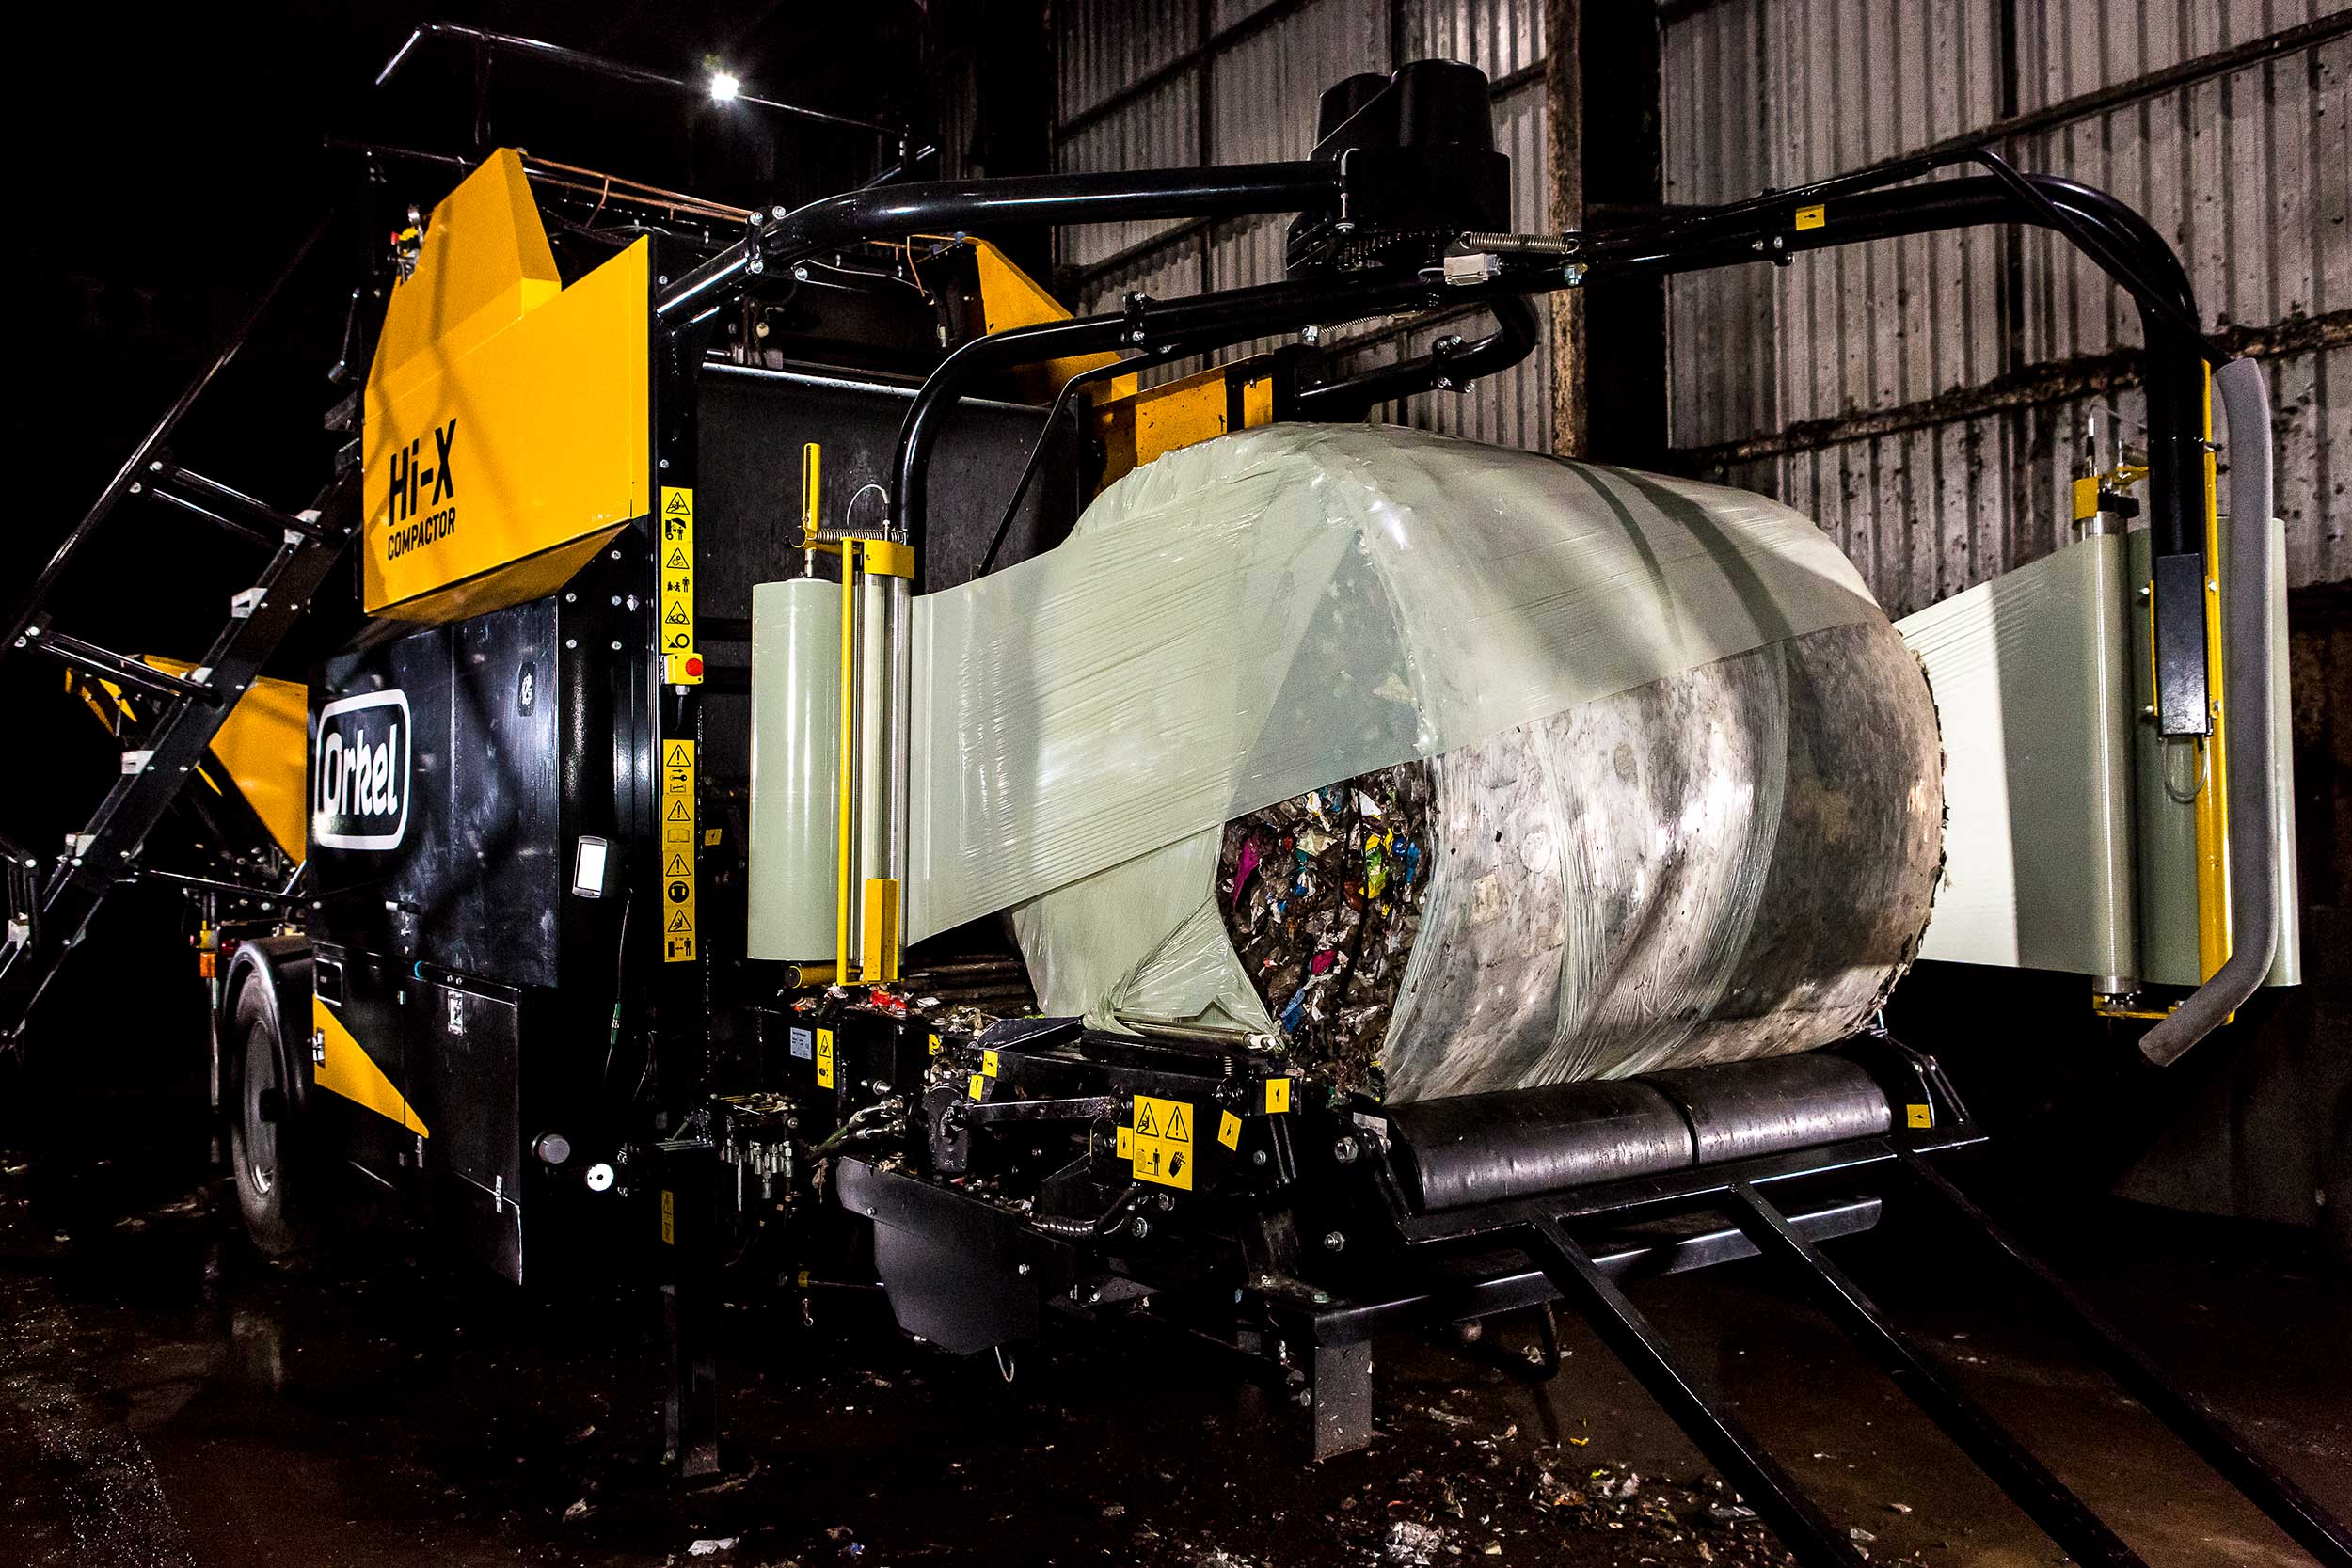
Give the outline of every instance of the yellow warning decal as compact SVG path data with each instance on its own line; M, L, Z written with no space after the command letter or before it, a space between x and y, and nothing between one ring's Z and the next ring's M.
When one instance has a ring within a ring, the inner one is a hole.
M660 493L659 560L660 592L659 595L660 642L664 657L666 683L674 685L701 684L704 667L696 647L694 595L694 493L690 487L663 486Z
M970 1074L968 1088L968 1096L971 1101L977 1101L983 1099L988 1080L983 1074Z
M380 1067L345 1027L333 1006L313 993L312 1021L319 1044L312 1082L319 1087L348 1099L394 1121L423 1138L430 1132Z
M822 1088L833 1088L834 1085L834 1036L833 1030L820 1028L816 1033L815 1054L818 1085Z
M928 1053L932 1056L938 1056L942 1051L942 1041L940 1036L934 1033L928 1036Z
M1131 1127L1122 1125L1117 1128L1116 1157L1121 1160L1131 1160L1133 1153L1133 1131Z
M1290 1107L1291 1080L1285 1076L1267 1079L1265 1085L1265 1109L1268 1114L1279 1114L1287 1112Z
M695 742L672 738L661 743L661 770L660 847L662 859L661 903L665 962L692 961L697 956L695 791Z
M1825 206L1817 204L1797 209L1794 217L1794 230L1801 230L1820 229L1825 226Z
M993 1078L998 1076L999 1061L998 1053L994 1050L984 1050L982 1059L982 1072L985 1076Z
M722 842L723 829L714 827L704 830L703 842L706 847L713 847L718 845Z
M1229 1110L1221 1112L1216 1141L1230 1150L1236 1149L1242 1126L1241 1119Z
M1130 1156L1135 1179L1190 1191L1193 1186L1193 1108L1184 1101L1140 1095L1135 1096Z
M660 1193L660 1230L662 1243L675 1246L675 1197L672 1190L664 1189Z
M1906 1125L1911 1128L1931 1128L1933 1124L1931 1105L1924 1103L1912 1102L1906 1105Z

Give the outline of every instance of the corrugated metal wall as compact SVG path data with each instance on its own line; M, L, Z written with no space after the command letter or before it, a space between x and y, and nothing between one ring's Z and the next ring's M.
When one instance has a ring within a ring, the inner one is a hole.
M2292 581L2298 585L2352 578L2352 45L2340 0L1723 0L1675 10L1662 38L1666 199L1700 203L1823 178L2028 117L1994 145L2017 165L2101 185L2144 213L2183 254L2210 327L2269 363ZM2045 552L2065 538L2073 436L2093 406L2141 413L2126 353L2138 339L2131 304L2054 234L1984 231L1877 243L1763 268L1674 280L1669 294L1669 438L1729 482L1776 494L1819 517L1840 538L1891 610L1903 613ZM2149 81L2298 28L2316 41L2188 82Z
M1067 0L1054 8L1059 64L1057 166L1070 171L1301 158L1311 150L1320 92L1351 72L1390 71L1397 59L1443 56L1477 63L1494 83L1498 142L1512 158L1514 226L1543 228L1549 179L1545 155L1542 0ZM1120 224L1063 230L1058 259L1081 312L1113 309L1131 291L1161 296L1279 280L1286 217L1258 217L1206 223ZM1381 417L1540 450L1549 443L1550 396L1547 348L1512 372L1484 381L1463 395L1432 393ZM1344 335L1353 360L1367 365L1426 350L1442 327L1367 325ZM1163 379L1190 368L1177 364L1153 373Z
M2024 120L1994 144L2017 164L2100 184L2141 210L2182 251L2211 327L2269 364L2294 583L2352 578L2352 36L2340 24L2352 0L1680 0L1663 8L1661 101L1667 201L1708 202L1800 183ZM1807 509L1841 538L1890 608L1903 613L2046 552L2064 538L2075 433L2094 407L2139 418L2131 306L2053 234L1987 230L1878 243L1766 267L1675 279L1669 290L1669 439L1704 470ZM1316 94L1343 75L1432 55L1471 60L1495 81L1498 133L1514 161L1514 224L1542 229L1549 174L1545 156L1542 0L1068 0L1058 6L1060 167L1081 169L1299 156L1309 147ZM1280 276L1281 218L1070 230L1059 256L1082 309L1107 309L1131 289L1157 294L1262 282ZM1458 397L1433 393L1384 417L1542 450L1551 424L1548 353ZM1372 327L1351 339L1365 363L1422 350L1438 329ZM2230 71L2198 67L2300 27L2317 39Z

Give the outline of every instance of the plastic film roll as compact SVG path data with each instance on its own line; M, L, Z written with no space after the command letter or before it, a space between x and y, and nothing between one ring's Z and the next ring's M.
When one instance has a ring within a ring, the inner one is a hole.
M839 815L839 764L841 605L839 584L814 578L755 585L753 595L753 707L747 954L755 959L803 962L830 959L835 950Z

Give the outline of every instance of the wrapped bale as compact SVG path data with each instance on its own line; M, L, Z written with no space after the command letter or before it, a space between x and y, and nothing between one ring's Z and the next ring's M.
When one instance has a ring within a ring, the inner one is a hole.
M1927 916L1939 854L1942 789L1932 709L1921 672L1836 545L1789 509L1741 492L1375 427L1283 427L1239 434L1167 455L1105 491L1061 547L979 582L917 601L917 753L929 763L913 825L912 935L1009 909L1042 1007L1112 1027L1180 1024L1267 1036L1341 1082L1403 1100L1614 1075L1816 1047L1861 1026L1908 962Z
M1346 1085L1402 1101L1779 1054L1843 1038L1867 1023L1911 960L1927 923L1940 853L1940 766L1933 717L1915 658L1888 625L1825 627L1499 734L1475 746L1280 803L1228 824L1219 904L1243 965L1299 1059Z

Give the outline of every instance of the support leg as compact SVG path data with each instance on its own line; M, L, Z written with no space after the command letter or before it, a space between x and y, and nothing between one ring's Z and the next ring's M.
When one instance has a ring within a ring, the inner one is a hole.
M662 1243L671 1276L661 1287L665 1337L664 1458L687 1480L719 1473L720 1391L716 1345L720 1314L715 1199L716 1154L707 1145L662 1145L659 1196Z
M1349 1345L1313 1347L1310 1396L1312 1429L1312 1459L1318 1461L1363 1449L1370 1444L1372 1413L1372 1347L1368 1342Z

